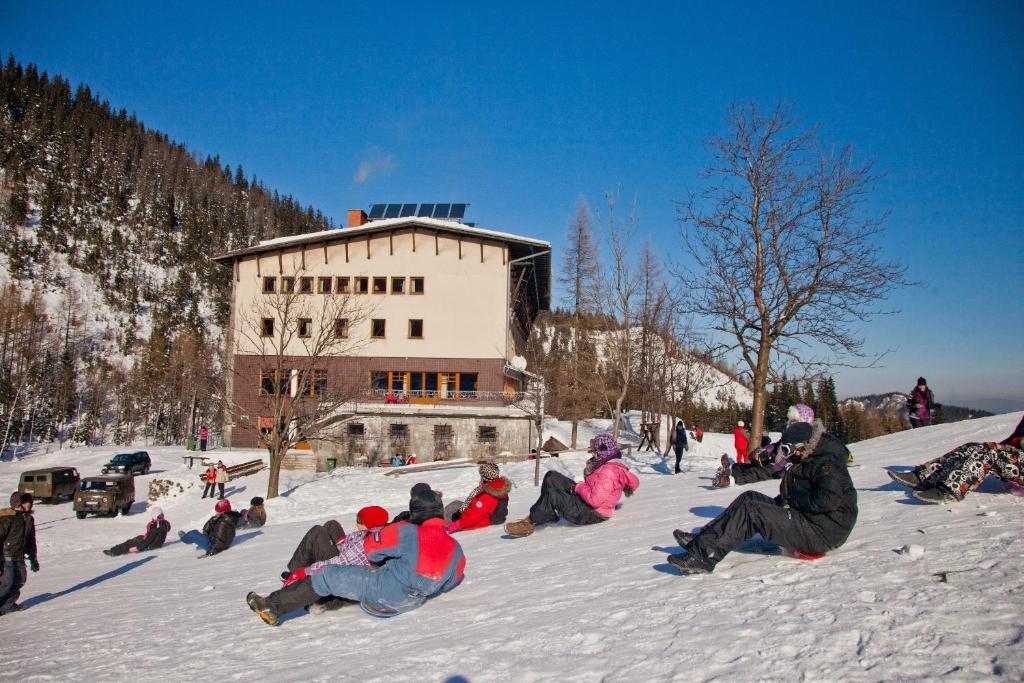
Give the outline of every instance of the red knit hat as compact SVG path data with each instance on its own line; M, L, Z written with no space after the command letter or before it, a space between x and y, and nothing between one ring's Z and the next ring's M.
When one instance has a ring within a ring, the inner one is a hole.
M387 510L379 506L368 506L359 510L356 518L358 523L362 524L368 528L372 528L388 524L389 516Z
M231 511L231 502L227 499L222 499L217 502L215 506L215 512L220 513Z

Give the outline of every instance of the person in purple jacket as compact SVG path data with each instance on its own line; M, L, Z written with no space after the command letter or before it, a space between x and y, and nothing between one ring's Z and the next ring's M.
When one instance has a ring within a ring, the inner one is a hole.
M935 406L933 393L927 385L927 380L923 377L919 377L916 386L912 391L907 401L908 415L912 428L927 426L931 425L932 415L932 410Z
M621 461L621 454L615 441L610 433L600 433L590 441L590 451L593 455L586 463L583 481L578 483L559 472L548 471L542 483L541 495L531 508L529 516L521 520L505 524L505 530L510 536L523 537L533 533L535 526L557 521L560 517L575 525L586 525L602 522L610 518L622 495L631 496L639 486L639 478Z

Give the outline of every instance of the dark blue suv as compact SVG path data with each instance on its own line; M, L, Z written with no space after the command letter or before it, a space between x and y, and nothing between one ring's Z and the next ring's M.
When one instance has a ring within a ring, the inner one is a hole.
M149 455L146 451L137 451L139 452L117 454L102 468L101 473L106 474L112 472L128 474L146 474L150 471L151 463L151 459Z

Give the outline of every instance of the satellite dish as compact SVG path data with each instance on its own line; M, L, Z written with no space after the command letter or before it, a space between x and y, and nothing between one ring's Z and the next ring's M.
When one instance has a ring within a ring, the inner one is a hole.
M527 362L525 358L521 356L516 355L511 359L510 364L514 369L521 371L525 371L527 367Z

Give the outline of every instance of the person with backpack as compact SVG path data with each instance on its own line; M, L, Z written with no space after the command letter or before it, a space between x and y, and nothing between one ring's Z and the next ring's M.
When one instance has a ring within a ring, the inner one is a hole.
M919 377L916 386L911 392L907 401L908 415L912 428L916 428L930 425L932 418L932 410L935 406L933 393L927 385L927 380L923 377Z
M819 419L812 425L801 421L787 428L782 441L791 445L790 464L782 478L779 495L775 499L756 491L746 491L731 503L726 510L695 534L676 529L672 534L685 552L668 556L668 562L685 574L709 573L730 552L757 533L765 540L801 554L820 555L845 543L855 525L858 513L856 490L847 470L847 450L839 439L827 432Z
M162 547L170 530L171 525L165 518L161 508L155 506L150 509L151 519L147 524L144 534L136 536L112 547L102 552L109 556L118 556L130 553L137 553Z
M977 489L989 475L994 475L1013 486L1024 488L1024 416L1013 433L1001 442L965 443L939 457L916 466L909 472L887 472L894 481L911 489L911 495L925 503L939 504L960 502L971 492Z
M332 596L358 602L364 611L374 616L390 617L415 609L430 599L456 588L463 579L466 559L460 545L446 532L441 497L427 487L418 489L410 505L410 519L416 519L419 523L409 521L393 523L366 537L364 548L370 566L330 564L311 577L303 578L265 597L252 592L246 596L246 602L267 624L277 625L284 614L316 602L319 598Z
M670 433L669 444L674 450L676 460L674 473L678 474L682 472L680 467L684 452L688 449L688 445L685 424L681 420L676 423L675 427Z
M584 480L578 483L565 475L555 471L548 471L543 479L540 496L531 508L527 518L505 524L505 531L512 537L531 536L536 526L554 522L561 518L575 525L587 525L603 522L610 518L622 495L631 496L639 487L639 478L621 461L621 453L610 433L600 433L591 439L589 450L592 456L585 465Z
M0 573L0 616L24 609L17 603L21 590L27 581L26 558L32 573L38 572L40 567L37 557L37 547L34 520L32 516L33 498L30 492L16 492L11 497L11 508L0 512L0 549L2 549L2 573Z
M501 476L498 466L492 463L481 463L478 467L480 481L470 494L463 500L455 500L444 507L444 515L449 533L472 530L506 522L508 509L508 496L511 489L511 482Z

